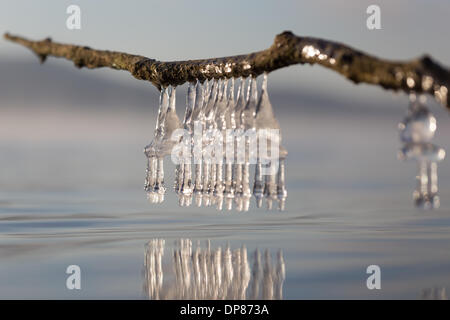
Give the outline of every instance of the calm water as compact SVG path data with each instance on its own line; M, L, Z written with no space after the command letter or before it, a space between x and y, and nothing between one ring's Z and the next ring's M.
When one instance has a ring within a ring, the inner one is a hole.
M116 298L135 299L148 298L148 288L152 281L162 281L161 297L173 297L183 290L186 297L192 297L184 284L177 281L177 262L174 254L180 239L191 239L193 247L214 252L220 247L223 253L227 246L234 252L245 246L248 263L237 267L252 278L259 272L261 292L277 287L284 299L341 298L422 298L435 289L442 296L445 288L450 288L450 165L448 160L439 165L441 209L422 212L413 207L412 198L416 168L413 163L405 164L395 158L400 145L395 127L405 110L399 109L386 116L373 113L354 115L350 113L326 115L312 112L290 111L278 115L288 152L287 169L288 202L286 212L258 210L253 205L250 212L219 212L211 208L179 208L171 189L163 205L148 205L143 188L145 158L141 150L149 141L154 121L152 111L103 113L91 111L3 111L0 139L1 156L0 187L0 298ZM149 242L156 239L165 239L164 252L160 254L163 277L148 268ZM450 133L449 119L434 106L433 111L438 115L438 135L436 142L449 150L446 140ZM82 272L81 290L66 290L67 265L78 264ZM381 290L368 290L366 268L373 264L380 265L382 274ZM255 283L241 278L233 280L246 297L251 297ZM166 163L166 184L172 186L173 166ZM280 276L278 254L283 258L284 276ZM262 255L259 270L254 256L256 249ZM265 265L265 251L270 255L271 264Z

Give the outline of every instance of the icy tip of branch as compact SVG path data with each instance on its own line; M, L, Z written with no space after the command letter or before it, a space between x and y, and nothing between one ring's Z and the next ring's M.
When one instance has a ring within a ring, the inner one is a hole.
M91 68L107 67L115 69L128 71L137 79L149 81L159 89L170 85L175 86L188 82L203 81L210 79L257 76L265 72L270 72L291 65L301 63L318 64L337 72L355 83L366 83L380 86L384 88L396 91L400 90L406 93L428 94L432 95L448 109L450 105L450 96L448 92L450 85L450 72L427 55L417 59L396 62L378 58L340 43L316 38L300 37L289 31L285 31L275 37L274 42L268 49L248 54L220 58L167 62L159 61L141 56L106 50L95 50L87 47L54 42L49 38L39 41L34 41L6 33L3 38L22 45L32 50L43 63L48 56L60 57L73 61L75 66Z

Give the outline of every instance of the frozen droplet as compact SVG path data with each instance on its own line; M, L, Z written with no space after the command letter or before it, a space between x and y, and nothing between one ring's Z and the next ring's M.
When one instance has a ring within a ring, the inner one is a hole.
M406 143L399 153L399 160L411 160L426 161L437 162L442 161L445 157L446 153L444 149L436 145L429 143L416 143L412 142L410 143Z
M203 187L202 170L202 163L196 163L195 166L195 177L194 194L199 195L201 195L203 191Z
M273 201L277 200L277 191L276 174L270 174L265 176L265 185L264 189L267 203L267 207L270 211L272 209Z
M192 182L191 168L191 164L189 163L185 163L184 166L183 178L183 182L181 188L181 193L186 196L191 196L193 191Z
M152 156L151 156L147 158L147 168L145 184L145 191L149 192L153 192L156 181L157 167L157 161L156 157Z
M233 199L235 194L235 191L233 181L233 172L234 164L230 163L226 163L225 166L225 173L224 194L225 198L229 199ZM229 207L227 204L227 208Z
M400 137L403 142L429 142L433 137L435 133L436 129L436 118L430 113L428 109L417 101L416 101L411 104L410 109L406 118L400 123L399 122Z
M153 190L158 194L158 198L157 203L162 202L164 199L164 195L166 191L166 189L164 185L164 165L163 158L158 158L157 161L157 167L156 182Z
M175 173L175 177L174 190L177 194L181 192L181 188L183 183L184 172L184 166L182 163L176 165Z

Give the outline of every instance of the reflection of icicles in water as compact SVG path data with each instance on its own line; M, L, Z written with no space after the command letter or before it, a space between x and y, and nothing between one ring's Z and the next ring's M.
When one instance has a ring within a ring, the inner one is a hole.
M405 144L399 153L399 158L403 160L417 160L419 168L417 177L417 187L413 194L414 199L416 206L426 209L438 208L440 204L438 193L437 174L437 162L442 161L445 157L445 150L442 148L431 143L430 142L434 135L437 127L435 118L429 110L416 98L415 94L410 94L410 105L407 117L399 124L400 136L401 141Z
M279 145L281 141L278 122L275 118L267 89L267 73L262 82L261 94L258 93L257 78L239 78L237 88L237 94L235 98L235 79L224 80L218 79L188 85L185 114L182 124L178 119L175 108L175 88L170 87L161 89L160 103L154 139L145 149L148 160L148 166L145 188L151 202L158 203L163 201L166 189L164 185L164 168L163 157L170 155L176 158L174 188L181 206L189 206L193 202L198 206L206 206L215 205L220 211L224 207L230 210L234 207L239 211L249 211L252 193L258 208L262 206L263 199L267 198L267 208L271 208L274 201L279 203L279 209L284 210L287 192L285 185L285 159L288 152ZM174 131L180 128L184 129L183 134ZM251 173L251 165L255 165L255 173Z
M148 242L146 246L144 265L144 294L150 299L231 299L235 300L254 299L283 299L283 285L285 278L285 264L282 252L278 251L274 259L266 248L263 257L257 248L248 258L246 246L231 250L228 244L224 247L211 248L210 241L203 249L199 243L194 250L190 239L181 239L176 242L172 257L171 266L166 271L162 269L162 261L164 254L164 240L156 239Z
M165 241L162 239L153 239L147 243L145 252L144 267L144 291L146 296L150 299L156 300L160 299L160 293L162 288L163 282L162 259L163 254L164 256L164 247Z
M422 290L421 299L424 300L448 300L448 298L445 287L436 287L432 288L427 288Z

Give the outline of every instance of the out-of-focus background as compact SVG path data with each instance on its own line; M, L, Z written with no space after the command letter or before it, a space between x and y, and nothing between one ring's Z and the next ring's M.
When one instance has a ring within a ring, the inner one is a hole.
M149 239L164 238L168 244L181 237L199 240L214 238L218 246L230 241L236 247L283 249L286 265L285 298L420 298L428 287L449 287L450 263L449 255L450 161L439 164L441 208L429 213L414 209L411 195L415 185L416 165L397 161L396 154L401 145L396 128L408 108L408 96L367 85L355 85L335 73L317 66L294 66L271 73L269 77L269 94L282 130L283 143L289 152L287 163L288 204L286 213L268 212L253 208L249 213L218 212L211 208L178 209L175 196L170 194L163 205L148 205L142 189L146 164L142 149L152 138L157 110L158 91L149 83L132 78L129 73L106 69L76 69L71 62L50 57L42 66L30 51L21 46L0 40L0 259L0 297L141 298L143 246ZM0 30L34 39L50 37L55 41L138 54L161 60L181 60L241 54L268 48L278 33L288 29L298 35L313 36L341 42L383 58L410 59L427 53L446 66L450 66L450 46L445 35L449 29L450 4L446 1L376 1L381 9L381 30L368 30L366 9L373 1L148 1L20 1L1 0L0 5ZM435 143L449 150L450 122L449 113L428 96L427 104L439 121ZM78 263L85 270L91 284L76 292L65 289L65 266ZM383 271L383 289L371 291L365 287L365 268L370 264L379 264ZM66 29L66 7L75 3L81 7L81 30ZM177 89L177 109L181 118L184 108L186 86ZM173 165L168 164L166 182L171 186Z

